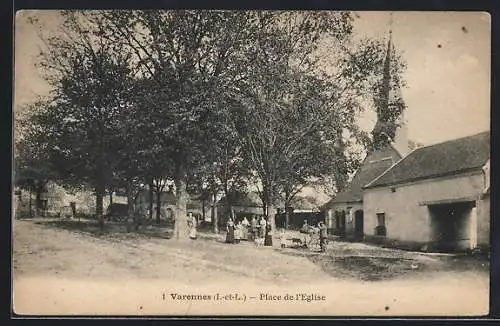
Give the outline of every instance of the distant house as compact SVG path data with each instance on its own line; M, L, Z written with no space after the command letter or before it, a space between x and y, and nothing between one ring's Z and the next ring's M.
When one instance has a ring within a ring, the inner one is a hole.
M236 195L233 201L232 206L236 218L250 217L253 215L259 216L264 215L264 211L259 195L255 192L250 192L248 193L240 193ZM216 213L218 217L219 224L224 225L227 221L230 215L230 208L227 202L226 197L222 197L217 203Z
M416 149L364 187L363 197L364 219L364 233L366 238L390 241L404 245L420 245L427 246L429 250L458 250L471 249L489 245L490 194L489 187L490 132L484 132L479 134Z
M123 203L113 203L109 205L108 206L106 210L106 215L109 217L118 217L123 218L128 216L128 205Z
M394 164L402 158L401 154L391 143L385 147L368 154L344 191L340 192L332 199L321 207L322 212L324 212L325 220L330 233L344 237L362 240L364 227L363 224L364 219L363 204L363 186L371 182Z
M153 193L153 198L151 198L151 192L147 189L141 189L135 199L135 209L138 214L145 217L149 217L149 211L151 207L153 212L152 214L153 218L156 218L157 206L157 202L156 193ZM176 198L173 193L164 191L160 195L160 218L164 220L174 219L174 214L176 206ZM149 204L152 200L152 206Z
M293 211L289 212L289 218L287 226L286 219L286 212L281 212L276 215L276 226L279 228L295 229L296 230L300 229L305 221L310 225L317 225L317 223L321 221L324 222L324 214L318 210L312 209L293 209Z
M70 193L62 186L54 182L48 182L41 190L38 194L35 192L31 194L31 202L32 212L41 216L60 216L91 215L95 214L95 195L91 189L81 190L75 193ZM25 216L29 216L29 211L30 195L29 191L17 189L16 199L16 213ZM104 208L108 206L107 197L104 197Z
M175 196L172 192L163 191L160 196L160 218L164 220L173 220L175 217L175 213L177 200ZM149 217L150 201L151 201L149 189L141 189L136 197L135 204L135 210L141 215L145 217ZM189 199L187 205L187 211L198 217L202 216L202 204L194 197ZM157 202L156 193L153 193L152 204L153 218L156 218L157 206Z

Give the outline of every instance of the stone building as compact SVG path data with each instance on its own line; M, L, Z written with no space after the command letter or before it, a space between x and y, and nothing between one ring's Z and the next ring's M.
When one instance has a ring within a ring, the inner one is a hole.
M341 192L321 208L324 213L327 226L331 233L339 236L357 240L363 240L363 225L364 218L363 205L363 191L362 187L371 182L394 164L401 159L401 155L393 145L389 143L386 147L368 154L344 191Z
M424 246L431 250L455 251L489 246L490 199L489 182L490 136L488 131L478 134L433 145L417 148L377 178L365 186L363 191L364 229L365 240L374 239L395 244L415 247Z

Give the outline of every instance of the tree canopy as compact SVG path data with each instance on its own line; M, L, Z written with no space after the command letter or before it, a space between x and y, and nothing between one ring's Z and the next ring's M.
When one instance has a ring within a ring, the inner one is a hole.
M155 180L173 180L177 203L175 236L183 239L188 189L214 194L223 193L230 203L232 194L244 191L252 183L259 187L263 206L271 218L279 200L290 203L301 188L315 180L333 176L335 187L342 188L347 176L356 167L358 148L371 144L369 134L358 126L356 119L368 100L377 105L384 72L385 44L383 40L354 40L353 15L348 12L212 11L146 11L69 11L63 13L64 22L59 33L47 37L41 56L41 65L54 89L51 99L30 120L39 132L32 142L43 144L44 160L64 178L92 184L96 191L97 215L102 217L102 196L105 189L121 183L130 189ZM398 77L404 68L401 58L395 55L391 68Z

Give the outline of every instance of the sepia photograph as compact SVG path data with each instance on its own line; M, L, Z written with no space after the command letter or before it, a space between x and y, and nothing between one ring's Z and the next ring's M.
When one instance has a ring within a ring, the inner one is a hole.
M490 172L491 18L487 12L418 11L156 10L20 10L15 13L14 30L12 236L12 311L17 316L156 316L391 317L473 317L489 315L491 250Z

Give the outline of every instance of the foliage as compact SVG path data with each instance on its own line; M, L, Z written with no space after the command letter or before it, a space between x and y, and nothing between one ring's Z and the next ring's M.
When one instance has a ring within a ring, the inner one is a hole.
M48 169L69 183L87 183L95 187L98 216L102 211L102 197L105 188L126 187L130 195L144 183L155 183L158 194L163 189L165 180L174 180L177 202L175 234L179 238L185 223L187 191L202 193L202 198L215 198L222 192L230 204L233 197L246 190L255 179L260 188L263 206L270 211L282 199L287 206L304 186L314 181L333 177L335 188L340 189L359 162L359 149L370 144L370 137L357 126L356 119L367 100L373 100L381 121L393 123L400 112L396 110L389 117L382 107L386 100L374 95L403 83L398 77L404 66L398 56L384 66L385 44L378 40L353 41L353 15L347 12L211 11L144 11L66 11L60 33L45 37L46 46L41 55L41 65L55 90L52 97L28 122L35 126L31 142L23 145L25 152L35 151L34 144L43 144L39 158L50 163ZM387 82L388 71L392 72L391 84Z
M104 26L98 22L92 23L86 20L84 15L77 12L63 12L64 22L60 33L46 38L47 47L42 51L40 64L47 72L46 77L55 89L52 102L47 104L31 122L43 131L45 138L41 143L47 144L46 151L53 166L63 179L78 182L86 182L94 187L98 196L96 199L97 215L102 217L102 197L106 186L111 183L116 168L124 159L128 161L128 157L123 157L123 147L117 145L127 131L125 121L131 105L129 97L134 86L131 81L130 56L114 44L102 37Z

